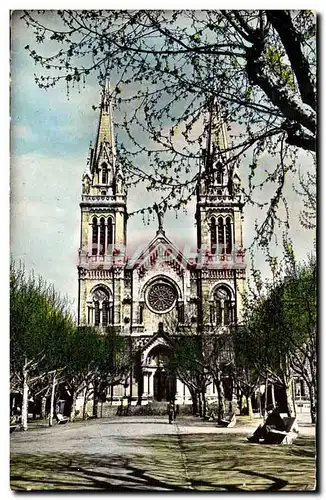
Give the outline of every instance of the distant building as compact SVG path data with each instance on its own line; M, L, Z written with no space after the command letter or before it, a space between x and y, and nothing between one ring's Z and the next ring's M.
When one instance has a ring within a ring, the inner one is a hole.
M228 161L226 127L217 109L212 109L206 118L207 143L203 153L197 192L197 201L195 217L197 228L197 240L193 246L199 250L196 256L189 257L168 238L168 229L163 226L165 206L156 206L158 229L153 228L153 238L133 262L128 255L128 212L125 173L119 164L115 147L109 84L102 89L100 117L95 145L91 148L86 171L82 176L81 231L78 271L78 325L93 325L102 329L112 324L122 335L131 337L133 349L139 350L139 366L138 375L132 374L125 387L114 387L114 395L118 397L127 392L134 403L168 400L175 395L179 404L191 402L189 391L181 381L171 379L164 370L164 361L169 354L169 333L166 328L166 318L172 318L181 333L185 323L190 322L195 331L204 322L218 334L219 329L225 329L238 320L242 310L241 296L245 283L245 268L243 246L243 226L242 206L239 190L240 180L233 163ZM207 390L208 397L215 399L216 390L212 383Z

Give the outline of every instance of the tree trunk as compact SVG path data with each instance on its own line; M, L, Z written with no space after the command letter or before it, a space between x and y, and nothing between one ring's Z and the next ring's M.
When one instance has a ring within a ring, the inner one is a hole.
M247 395L246 397L247 407L248 415L250 419L253 419L253 415L252 402L251 395Z
M23 373L23 390L22 411L21 420L22 426L22 430L26 431L28 428L28 421L27 423L28 415L28 395L29 391L28 382L28 370L24 369L26 368L24 366Z
M259 415L261 418L262 414L262 409L261 398L260 387L257 392L257 403Z
M35 396L34 395L34 399L33 414L33 420L36 420L36 415L37 415L36 411L38 398Z
M293 388L292 379L290 379L285 385L286 405L286 410L289 417L294 417L295 415L295 409L293 403Z
M41 418L46 418L46 397L42 396L41 401Z
M94 382L93 397L93 417L97 418L98 416L98 406L99 400L98 383L96 382Z
M197 399L196 392L194 390L190 390L190 392L192 400L192 410L193 416L196 416L198 412Z
M274 408L276 406L275 395L275 390L273 382L271 385L271 390L272 404Z
M89 391L89 384L87 384L84 393L83 410L82 414L82 418L83 420L87 420L88 417L87 410L88 397Z
M76 407L77 395L77 391L75 390L73 390L73 394L71 410L70 417L70 421L74 421L76 417Z
M200 395L196 390L196 395L197 407L197 411L196 416L201 416L201 400Z
M197 394L198 401L198 405L199 415L201 418L203 414L202 401L201 393L199 391Z
M204 420L206 418L207 410L207 405L205 391L204 389L202 392L202 400L203 402L202 407L202 411L203 415L202 416Z
M313 384L309 384L308 389L309 389L310 407L311 423L314 424L316 423L316 393L314 384L312 383Z
M225 414L225 400L224 389L222 381L220 377L215 381L216 389L217 387L218 403L218 418L219 420L224 418Z
M268 397L268 384L269 382L268 375L266 375L265 382L265 397L264 404L263 417L266 418L267 416Z
M51 394L50 406L49 421L49 425L51 428L53 424L54 408L55 389L56 385L56 374L53 375Z

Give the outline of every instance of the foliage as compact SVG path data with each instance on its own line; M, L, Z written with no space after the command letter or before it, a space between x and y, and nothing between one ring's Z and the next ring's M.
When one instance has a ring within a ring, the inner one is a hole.
M273 279L262 284L256 274L256 292L245 298L245 313L243 323L238 329L237 336L237 350L241 353L241 357L250 369L262 377L267 374L273 381L286 387L294 373L304 377L308 384L316 384L316 266L315 259L311 258L305 263L297 264L294 257L292 246L288 245L285 249L284 263L276 265L273 261Z
M317 182L317 177L316 173L312 172L307 172L305 176L300 173L299 178L300 188L295 191L301 196L303 207L300 214L300 221L302 226L307 229L316 229L317 205Z
M57 384L70 388L75 397L92 383L101 391L105 391L108 385L120 383L127 374L130 368L132 355L125 339L121 337L111 328L104 335L92 327L76 327L69 313L67 301L61 298L41 277L36 278L33 272L27 276L23 265L16 266L12 261L10 268L10 358L11 386L12 390L22 392L24 380L28 387L29 393L46 395L53 381L53 374L55 374Z
M33 31L38 45L36 50L28 45L26 50L42 72L36 75L36 82L40 88L48 88L65 81L68 91L73 86L85 85L92 73L97 74L101 82L107 74L115 81L113 93L120 118L119 124L120 160L124 165L128 184L145 183L147 190L162 190L169 208L183 209L194 193L199 174L197 169L205 139L202 118L213 98L221 107L229 129L231 139L225 159L231 172L238 162L250 153L252 157L249 174L249 190L243 194L247 203L253 203L253 190L269 183L273 185L275 195L262 206L269 207L268 223L260 230L270 238L279 203L284 201L283 192L285 177L295 169L298 151L315 151L316 121L316 16L312 11L262 10L217 11L174 11L150 10L128 11L85 10L77 11L60 10L55 12L25 11L22 16L26 23ZM268 172L262 184L254 181L260 156L266 152L275 158L274 169Z
M14 388L21 388L24 368L28 367L30 372L34 374L36 383L40 376L45 377L50 370L62 368L66 361L65 343L68 334L73 330L74 326L68 310L67 300L61 298L41 277L36 278L33 272L27 276L23 265L17 265L12 261L10 268L10 357L11 379Z

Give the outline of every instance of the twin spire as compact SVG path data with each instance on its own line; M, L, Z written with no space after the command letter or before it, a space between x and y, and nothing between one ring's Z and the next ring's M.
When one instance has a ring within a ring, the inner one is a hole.
M112 93L110 83L108 78L106 78L105 84L102 90L100 110L100 117L95 147L92 155L91 168L92 172L96 165L102 152L104 146L109 149L112 162L114 162L116 153L113 122L112 115Z
M209 104L208 112L206 116L205 123L207 129L206 152L206 163L211 163L211 161L216 154L224 154L225 159L229 157L227 151L228 147L227 134L226 124L222 117L221 111L219 106L214 98L212 98Z

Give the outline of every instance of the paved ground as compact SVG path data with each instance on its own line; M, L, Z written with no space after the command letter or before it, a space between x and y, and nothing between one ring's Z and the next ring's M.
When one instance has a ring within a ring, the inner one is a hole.
M289 489L314 489L315 466L314 461L314 427L306 423L301 424L299 437L293 446L264 446L247 443L246 436L257 426L256 422L239 425L231 429L218 428L210 423L191 418L180 418L176 424L169 425L166 417L153 417L123 417L102 419L58 425L51 428L34 427L27 432L16 432L11 435L11 487L18 490L52 489L134 491L141 490L162 491L166 490L185 491L189 489L223 491L244 491L256 489L269 491ZM292 467L294 473L287 475L288 469ZM266 470L262 470L264 462L268 462ZM249 460L243 459L247 453Z

